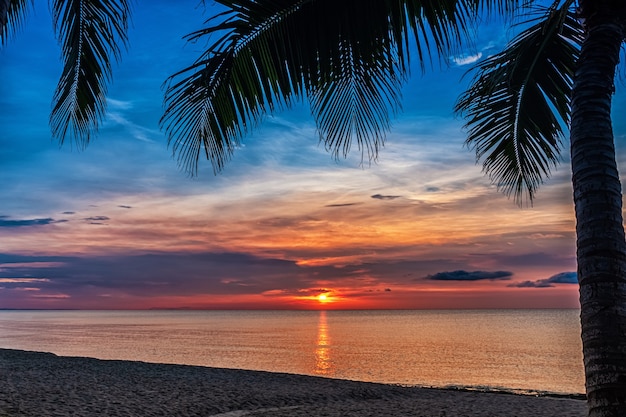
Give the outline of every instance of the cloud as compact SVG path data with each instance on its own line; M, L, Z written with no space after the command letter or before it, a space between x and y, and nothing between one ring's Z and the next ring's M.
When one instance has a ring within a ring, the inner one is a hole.
M109 106L106 119L112 125L119 125L125 129L136 139L145 142L154 142L150 137L160 136L160 132L157 130L145 127L134 121L130 117L125 114L134 109L134 103L131 101L118 100L110 98L107 98L107 102Z
M535 233L531 235L530 234L529 238L534 240L551 239L560 239L565 237L564 234L556 233Z
M44 278L0 278L0 283L31 283L44 282L48 282L51 280Z
M477 253L473 253L472 256L478 257L495 261L499 264L508 265L512 267L525 267L529 265L538 266L571 268L563 265L575 265L576 260L574 254L570 252L564 254L554 251L550 252L531 252L523 254L514 254L512 255L505 252L500 254L489 253L483 254ZM525 234L525 238L529 237ZM575 239L573 235L571 239Z
M107 102L108 104L110 109L123 110L127 110L133 108L133 103L130 101L119 100L108 97L107 98Z
M393 289L416 285L410 277L403 277L402 273L407 270L417 271L432 270L437 265L447 264L445 260L385 262L347 265L340 267L329 265L300 265L297 261L273 256L265 257L239 252L206 252L197 253L175 252L161 252L99 256L46 256L0 253L0 285L13 288L40 288L40 294L67 294L70 300L88 305L92 302L98 304L104 294L113 294L117 297L138 297L146 299L162 297L182 297L204 295L219 297L253 295L312 296L338 288L358 288L358 292L348 291L352 294L365 294L369 296L388 294Z
M104 224L103 222L110 220L110 218L106 216L91 216L93 217L88 217L83 219L91 224Z
M382 200L392 200L402 197L398 195L387 195L375 194L370 197L372 198Z
M451 57L451 60L458 66L462 66L472 64L476 62L481 58L482 58L482 52L479 52L473 55L466 55L468 54Z
M47 225L60 222L65 222L65 220L56 221L52 218L25 219L23 220L7 220L7 216L0 216L0 227L7 227L5 228L17 227L36 226Z
M125 205L118 205L119 208L131 209L132 207L133 206Z
M425 278L429 280L454 281L467 281L490 280L509 280L513 273L508 271L496 271L492 272L486 271L475 271L471 272L462 270L441 272L431 275L429 275Z
M553 287L557 284L578 284L577 273L575 272L563 272L554 275L548 278L534 281L525 281L517 283L511 284L510 283L509 287L531 288L542 288Z
M324 206L326 207L342 207L358 205L360 203L344 203L342 204L330 204Z

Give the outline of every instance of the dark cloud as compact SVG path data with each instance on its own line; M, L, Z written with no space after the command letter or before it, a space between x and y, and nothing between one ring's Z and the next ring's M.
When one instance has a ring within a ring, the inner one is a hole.
M39 263L44 262L62 262L73 259L69 257L57 256L36 256L22 255L12 254L0 253L0 264L9 264L17 263L21 264L26 263L31 263L35 262Z
M428 192L436 192L440 191L440 188L439 187L429 186L431 187L427 187L426 190Z
M376 195L372 195L371 198L382 200L393 200L401 197L402 196L394 195L388 195L374 194Z
M92 216L94 217L89 217L84 219L84 220L91 221L103 221L110 220L110 218L106 216Z
M292 217L281 217L267 218L259 220L256 224L260 227L279 228L290 228L306 230L306 229L310 228L310 222L316 222L320 219L311 216L307 216L299 217L294 216Z
M401 246L388 249L377 249L377 253L382 259L344 265L340 267L329 265L324 266L306 267L311 275L318 274L332 280L351 279L361 279L361 277L368 277L386 286L391 284L406 285L413 285L417 282L423 282L426 275L432 274L443 269L451 271L455 270L466 269L470 267L466 262L456 259L437 258L433 259L398 259L388 260L384 259L387 253L394 254ZM345 257L354 257L358 258L369 253L361 248L347 248L342 252ZM290 252L290 258L297 259L311 257L311 252L304 250L297 250ZM321 258L336 256L336 252L323 250L315 252L315 257Z
M300 290L296 292L301 295L305 295L318 296L318 295L327 293L331 290L329 290L325 288L317 288L315 289Z
M71 211L66 211L64 212L61 213L67 215L72 215L76 213L77 212Z
M577 273L575 272L561 272L563 273L556 274L548 278L534 281L525 281L518 283L510 284L509 287L531 288L542 288L553 287L557 284L578 284Z
M124 205L118 205L119 208L130 209L132 208L132 206Z
M294 261L262 258L242 253L152 253L122 256L96 256L72 257L28 256L0 254L0 264L5 264L0 271L0 278L17 278L46 277L49 281L37 286L79 297L83 294L104 293L114 291L138 296L181 295L191 295L200 293L223 294L258 294L266 291L280 289L295 289L309 287L313 281Z
M4 254L0 253L0 278L46 278L46 282L32 284L44 292L68 294L71 300L92 300L105 294L124 295L146 298L164 296L186 296L202 294L221 295L237 295L250 294L312 296L328 291L319 285L319 279L327 280L329 287L346 280L362 289L360 293L372 296L382 296L389 293L393 285L402 285L413 282L411 277L403 277L406 270L417 271L432 271L443 265L457 265L441 259L416 261L410 260L364 263L338 267L330 265L301 265L289 259L267 258L245 253L231 252L210 252L196 253L172 252L102 256L35 256Z
M208 252L196 253L174 252L155 252L100 256L92 255L70 256L35 256L7 254L0 253L0 278L28 279L45 277L45 282L17 283L11 285L26 285L39 288L38 294L66 294L68 303L82 302L84 306L97 305L107 297L138 297L146 300L163 296L180 297L204 295L233 296L250 294L270 296L316 296L332 287L352 286L361 290L351 296L384 297L397 287L425 284L424 277L417 281L414 277L423 277L443 269L462 272L464 278L457 272L454 280L501 279L508 279L509 272L464 272L469 267L461 262L445 259L376 261L338 266L328 265L302 265L293 260L274 257L264 257L238 252ZM455 273L450 272L431 275L431 279L442 279L446 273L449 280ZM319 285L320 280L324 280L326 288ZM406 271L412 271L413 276L407 276Z
M93 217L88 217L83 219L91 224L96 224L96 225L100 224L104 224L104 222L110 220L110 218L106 216L91 216Z
M22 220L8 220L8 216L0 216L0 227L4 227L9 228L15 227L38 226L47 225L60 222L65 222L65 220L58 221L51 218L26 219Z
M563 273L556 274L547 279L553 283L574 284L578 284L577 272L561 272Z
M471 272L462 270L452 271L440 272L432 275L428 275L425 279L431 280L454 281L467 281L490 280L509 280L513 273L509 271L496 271L492 272L486 271L475 271Z
M358 205L360 203L345 203L343 204L333 204L325 205L325 207L342 207Z

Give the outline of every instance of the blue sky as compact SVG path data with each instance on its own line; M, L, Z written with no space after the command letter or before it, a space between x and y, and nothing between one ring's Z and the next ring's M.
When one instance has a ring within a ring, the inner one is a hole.
M115 68L108 94L108 112L96 139L84 151L52 141L48 121L51 99L61 70L60 51L53 34L47 5L38 3L14 38L0 52L0 173L0 308L426 308L577 307L574 224L567 145L563 153L563 162L540 190L533 208L520 208L496 190L484 176L472 153L464 147L463 121L451 112L455 101L470 79L462 76L477 57L497 52L511 35L502 23L481 24L474 47L446 59L448 65L421 74L417 67L404 89L403 110L397 117L376 163L362 165L358 151L336 162L320 143L306 103L269 116L243 143L223 172L215 176L209 163L203 162L195 179L179 169L158 123L162 112L163 84L167 76L189 64L201 52L203 44L185 44L181 37L198 28L214 11L190 0L177 2L155 1L148 7L135 3L129 49ZM626 127L621 117L614 117L619 164L624 162L623 146ZM614 110L617 115L624 112L623 84L618 86ZM329 295L322 307L315 299L321 292Z

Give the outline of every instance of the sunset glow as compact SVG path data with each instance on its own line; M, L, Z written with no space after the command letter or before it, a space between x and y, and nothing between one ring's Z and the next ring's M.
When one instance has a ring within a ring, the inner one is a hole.
M404 89L403 111L398 114L375 162L363 161L356 143L347 159L334 160L319 142L318 133L306 104L270 115L245 137L222 172L215 175L207 162L201 159L197 177L191 178L179 168L157 123L162 113L162 85L166 77L195 61L202 47L185 45L181 38L199 27L216 11L207 3L204 16L196 8L196 1L169 2L158 0L152 8L136 8L129 49L116 69L107 97L107 113L96 139L82 152L50 141L49 119L51 97L62 68L47 6L37 3L20 30L2 49L3 100L0 104L0 141L3 145L0 226L0 309L312 309L577 308L574 213L567 150L563 155L563 163L543 185L531 207L520 208L485 177L471 152L464 148L463 121L451 115L454 102L468 82L466 61L451 58L445 71L432 69L421 75L418 67ZM486 56L501 47L509 35L502 24L483 25L475 46ZM625 164L626 119L614 121L619 163ZM615 95L616 115L626 109L625 94Z

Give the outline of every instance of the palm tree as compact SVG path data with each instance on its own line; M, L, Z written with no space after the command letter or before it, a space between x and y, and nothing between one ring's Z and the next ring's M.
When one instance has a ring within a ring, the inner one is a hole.
M399 89L408 75L411 42L415 42L419 63L424 67L468 38L476 18L486 13L511 16L516 11L524 18L520 33L502 52L478 64L473 84L456 104L456 110L467 117L468 142L490 177L507 195L513 195L518 202L530 201L559 159L561 141L569 124L577 231L577 253L587 397L590 416L626 416L626 244L622 219L621 185L616 167L610 109L615 71L626 25L626 6L615 0L580 0L576 10L574 0L555 0L547 7L536 6L533 2L472 0L217 0L226 10L207 22L207 27L188 36L190 40L213 36L208 48L196 62L171 77L166 93L166 111L161 121L180 163L194 173L201 156L207 158L216 170L222 169L241 137L262 120L264 114L291 105L295 100L308 99L322 140L336 157L349 151L354 138L364 157L375 158L399 101Z
M127 33L130 10L128 0L50 0L50 9L52 14L54 29L62 49L63 71L53 98L50 122L53 136L62 144L68 136L73 139L77 147L84 148L90 141L104 115L106 104L107 83L111 77L111 62L120 59L121 49L127 42ZM0 0L0 46L4 46L10 36L24 19L30 2L26 0Z
M626 243L623 226L621 185L616 163L611 118L611 99L614 92L614 80L621 46L626 34L626 8L609 1L581 1L577 12L571 11L572 1L557 2L543 12L533 25L525 30L501 53L481 63L474 83L457 104L457 110L467 113L469 131L468 142L480 156L487 154L483 164L484 170L508 192L519 196L523 188L531 198L544 176L549 176L549 167L557 162L559 140L564 125L569 122L573 187L576 218L578 278L580 288L581 322L587 396L590 416L626 416Z

